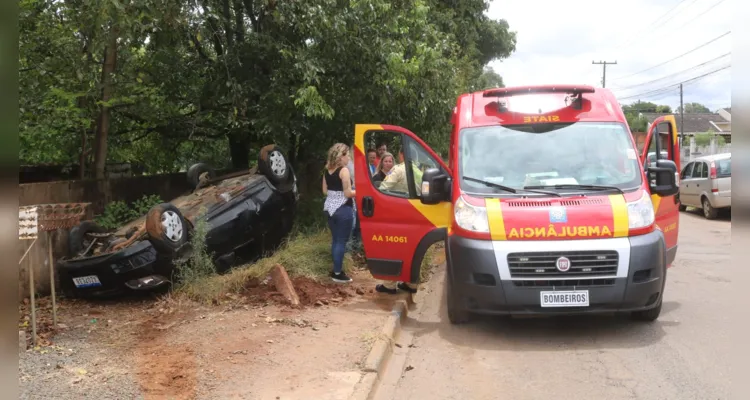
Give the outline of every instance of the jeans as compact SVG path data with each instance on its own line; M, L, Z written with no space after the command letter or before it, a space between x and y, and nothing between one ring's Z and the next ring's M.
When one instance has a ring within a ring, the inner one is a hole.
M352 241L354 244L358 244L362 241L360 225L360 221L359 219L356 211L353 211L353 219L354 217L353 225L352 238L351 236Z
M336 210L333 215L328 217L328 222L332 237L332 244L331 248L333 260L333 272L337 274L343 272L343 261L347 243L352 232L353 216L354 218L352 206L343 205Z

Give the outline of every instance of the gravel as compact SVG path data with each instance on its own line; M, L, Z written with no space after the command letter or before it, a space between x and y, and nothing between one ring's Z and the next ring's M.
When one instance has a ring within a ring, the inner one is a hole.
M30 349L19 354L19 389L20 399L114 399L143 399L140 389L128 369L128 365L134 365L117 354L117 348L96 346L92 343L102 343L98 340L89 340L90 334L84 329L73 329L58 334L55 338L53 346Z

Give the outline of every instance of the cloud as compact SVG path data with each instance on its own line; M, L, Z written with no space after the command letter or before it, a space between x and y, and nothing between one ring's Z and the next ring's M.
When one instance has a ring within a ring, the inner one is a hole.
M731 55L712 62L707 61L731 52L732 34L727 35L691 53L660 66L652 68L730 31L731 1L725 1L713 7L720 0L675 0L654 2L647 0L578 0L574 2L547 0L526 0L522 1L493 1L487 13L492 19L507 19L511 29L517 32L517 50L508 59L494 62L490 64L503 78L506 85L511 86L535 84L576 83L602 86L602 65L593 65L591 61L617 61L617 65L606 65L606 84L625 105L639 100L671 105L675 109L679 104L679 83L728 65L731 61ZM683 85L683 102L700 102L712 109L731 105L731 67Z

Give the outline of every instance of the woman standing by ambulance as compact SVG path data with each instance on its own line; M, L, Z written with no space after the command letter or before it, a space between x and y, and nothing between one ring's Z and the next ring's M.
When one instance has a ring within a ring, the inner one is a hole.
M343 270L343 261L347 243L352 232L354 214L353 213L355 190L352 189L352 176L347 166L350 160L350 150L348 146L342 143L338 143L329 148L326 168L322 182L322 191L326 198L324 205L324 210L328 216L328 222L332 237L332 244L331 248L333 261L333 270L331 274L332 281L344 283L351 282L351 278L347 276Z

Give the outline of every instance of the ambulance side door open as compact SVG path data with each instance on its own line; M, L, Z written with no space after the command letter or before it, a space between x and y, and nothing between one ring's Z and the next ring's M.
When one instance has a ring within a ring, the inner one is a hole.
M363 244L368 268L373 276L377 279L418 283L421 264L426 252L432 244L444 240L447 229L451 221L451 204L448 196L444 196L443 200L426 204L421 200L422 176L438 175L448 177L450 170L435 152L413 133L404 128L392 125L356 124L355 129L355 142L354 161L357 208ZM389 188L383 187L370 176L366 154L367 150L376 148L384 143L394 158L394 167L399 164L399 149L403 149L404 164L413 168L405 168L405 181L400 185L393 185Z
M670 267L676 255L678 238L679 216L679 200L677 196L679 191L680 152L675 117L668 115L657 118L652 124L645 139L645 145L642 151L641 159L651 190L651 197L654 208L656 225L664 233L667 250L667 265ZM648 159L649 152L654 154L653 160Z

